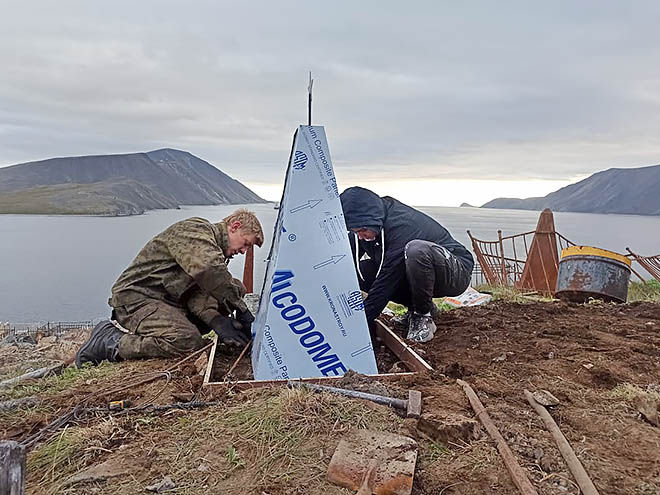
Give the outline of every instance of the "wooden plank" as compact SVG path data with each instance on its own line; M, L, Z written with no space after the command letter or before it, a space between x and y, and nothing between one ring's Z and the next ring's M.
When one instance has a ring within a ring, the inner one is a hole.
M491 419L487 411L470 385L465 381L458 379L457 382L463 389L473 409L475 414L493 440L511 477L514 484L523 495L538 495L538 493L530 481L526 471L521 467L508 445Z
M411 371L420 372L433 370L433 368L396 334L389 327L379 320L375 320L375 324L376 334L384 343Z
M560 452L574 477L581 491L585 495L600 495L588 474L579 460L574 451L554 420L545 407L537 402L532 393L524 389L524 394L532 408L540 415L546 426L552 435L557 445Z
M25 450L21 445L13 441L0 441L0 494L5 495L23 495L25 492Z
M213 341L213 345L211 348L210 353L208 357L207 364L207 369L205 375L204 374L203 387L209 384L213 367L216 351L218 340L217 334L214 334Z
M559 254L557 246L556 233L553 214L551 210L546 208L540 215L537 226L523 270L520 280L517 284L518 288L535 290L547 295L553 295L556 290Z
M250 246L247 250L245 254L244 266L243 277L243 284L245 287L247 293L253 293L254 291L253 279L254 263L254 247Z
M383 342L411 371L402 373L389 373L365 375L378 380L396 380L403 377L413 376L417 372L434 370L431 366L425 361L409 346L385 324L376 320L376 333ZM230 383L238 390L245 390L267 386L286 385L289 380L284 378L277 380L242 380ZM211 388L227 387L225 382L210 382L217 343L216 337L210 356L204 379L203 386ZM341 375L331 377L315 377L295 379L309 383L327 384L342 380Z

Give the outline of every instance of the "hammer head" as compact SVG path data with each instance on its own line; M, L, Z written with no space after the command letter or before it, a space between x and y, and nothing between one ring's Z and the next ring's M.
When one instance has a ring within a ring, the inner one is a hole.
M409 390L409 397L407 403L407 407L406 416L409 418L414 418L416 419L420 417L421 413L422 395L420 391L413 390Z

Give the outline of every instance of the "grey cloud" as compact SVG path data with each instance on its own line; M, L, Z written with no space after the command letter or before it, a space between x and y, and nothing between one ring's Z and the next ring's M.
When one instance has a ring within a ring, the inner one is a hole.
M128 152L168 146L190 150L243 181L280 182L293 128L306 119L305 94L307 70L314 69L315 83L314 121L326 125L337 173L356 181L378 176L418 178L572 178L612 166L635 166L657 163L660 74L660 39L656 24L660 8L656 2L582 2L510 3L478 2L465 5L453 2L257 2L116 2L4 2L0 24L0 123L0 165L61 155Z

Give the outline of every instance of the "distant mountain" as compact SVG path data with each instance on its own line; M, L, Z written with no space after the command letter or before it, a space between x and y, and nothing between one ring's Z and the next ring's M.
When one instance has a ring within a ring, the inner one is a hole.
M459 206L462 207L470 207L470 208L474 207L474 206L466 202L464 202Z
M623 169L614 168L596 173L581 181L562 188L546 196L526 199L498 198L484 204L481 208L494 208L536 210L547 208L557 211L646 215L660 215L660 165Z
M245 186L205 161L187 152L171 149L161 149L145 153L57 158L15 165L0 169L0 213L26 213L120 215L140 214L148 210L174 208L184 205L205 205L266 202Z

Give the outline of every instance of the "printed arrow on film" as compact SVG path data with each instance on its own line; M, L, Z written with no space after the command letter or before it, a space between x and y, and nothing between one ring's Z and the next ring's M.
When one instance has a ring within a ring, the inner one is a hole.
M305 204L295 207L289 211L291 212L289 213L293 213L297 212L306 208L310 208L311 209L323 201L321 200L308 200Z
M324 261L313 266L314 269L318 269L331 264L335 264L342 260L346 255L334 255L329 259Z

